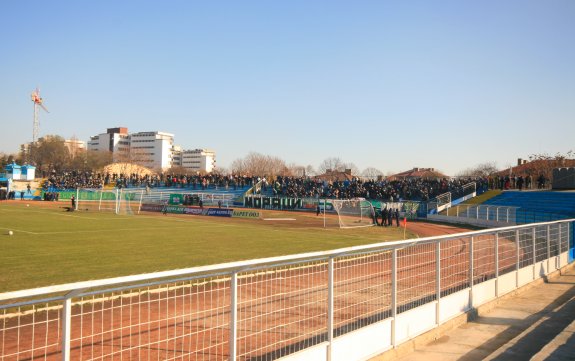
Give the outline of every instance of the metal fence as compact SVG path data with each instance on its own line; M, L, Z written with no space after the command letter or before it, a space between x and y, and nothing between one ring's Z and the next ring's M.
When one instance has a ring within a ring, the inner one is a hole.
M572 220L486 230L445 236L361 246L339 250L232 263L56 286L0 294L0 360L273 360L321 345L327 349L326 359L336 359L331 347L339 340L367 327L392 321L389 341L378 335L377 342L394 346L411 336L423 321L416 319L404 336L399 320L402 315L426 305L440 304L443 299L513 273L514 287L522 285L519 269L526 269L534 279L565 265L572 232ZM438 311L433 322L436 326L450 316ZM494 297L510 291L500 283ZM470 307L481 302L473 300L475 293L469 291ZM348 352L361 353L360 349L347 348Z
M474 219L490 221L510 223L515 224L516 222L516 213L519 207L503 206L475 205L459 205L445 209L445 215L453 217Z
M476 182L471 182L464 185L459 189L455 189L449 192L444 193L436 197L427 203L427 209L431 212L438 213L451 206L452 201L458 200L467 196L475 195L477 190Z
M565 213L528 209L524 209L519 207L488 205L459 205L446 209L444 212L446 216L460 218L465 218L477 220L514 224L521 224L543 222L569 218Z

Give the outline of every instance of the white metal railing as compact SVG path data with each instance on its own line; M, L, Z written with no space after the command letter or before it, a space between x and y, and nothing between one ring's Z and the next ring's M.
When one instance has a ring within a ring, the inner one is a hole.
M230 206L233 202L235 195L228 193L215 193L199 192L187 189L189 190L179 190L157 191L154 190L144 193L142 200L143 203L163 203L169 201L171 194L176 194L197 196L205 205L216 205L220 200L225 207Z
M514 224L516 223L516 214L518 207L487 205L456 205L445 210L446 215L451 217L464 218L507 223Z
M453 201L461 198L468 199L476 195L476 182L471 182L462 186L460 190L456 191L452 191L444 193L436 197L432 200L428 202L427 206L428 212L434 213L438 213L451 206Z
M520 207L489 205L466 205L464 204L445 209L445 216L462 220L478 220L475 223L487 225L495 225L505 223L510 225L517 224L536 223L568 218L564 213L538 210L539 209L525 209ZM439 215L431 217L437 219L450 220Z
M566 265L573 219L561 221L493 229L450 235L353 247L337 250L230 263L110 279L60 285L0 294L0 360L42 359L47 360L95 360L116 358L122 360L274 360L298 353L299 360L359 360L392 347L469 309ZM362 348L350 347L358 336L362 341ZM375 330L373 340L366 330Z

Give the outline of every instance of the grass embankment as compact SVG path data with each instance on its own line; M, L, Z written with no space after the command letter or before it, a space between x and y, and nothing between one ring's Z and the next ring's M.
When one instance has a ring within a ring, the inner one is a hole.
M122 276L228 262L318 251L403 239L403 229L394 227L374 227L355 229L323 228L323 218L307 213L289 214L295 221L270 221L194 216L182 216L154 214L134 216L121 216L105 213L81 211L67 212L58 207L42 208L32 202L28 208L24 202L0 203L0 293L10 291L73 282ZM270 217L286 217L285 213L278 212ZM10 237L7 230L11 230L15 233Z

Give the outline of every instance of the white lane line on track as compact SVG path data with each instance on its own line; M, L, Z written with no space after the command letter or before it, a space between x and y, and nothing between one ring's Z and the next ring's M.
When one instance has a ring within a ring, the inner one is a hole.
M12 230L14 232L26 233L28 234L39 235L40 233L33 232L29 231L21 230L12 228L8 228L0 227L0 229L7 230Z

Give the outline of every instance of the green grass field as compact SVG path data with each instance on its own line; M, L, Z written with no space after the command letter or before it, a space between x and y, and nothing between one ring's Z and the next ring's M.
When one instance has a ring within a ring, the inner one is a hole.
M0 206L0 292L12 291L65 283L122 276L243 260L341 248L403 238L403 228L392 228L374 227L355 229L323 228L323 220L310 213L291 213L269 212L266 217L292 217L296 221L270 221L194 216L183 216L152 214L133 216L120 216L112 214L86 211L68 212L56 205L46 208L44 204L31 202L28 208L24 202L2 202ZM8 235L9 230L13 231L13 236Z

